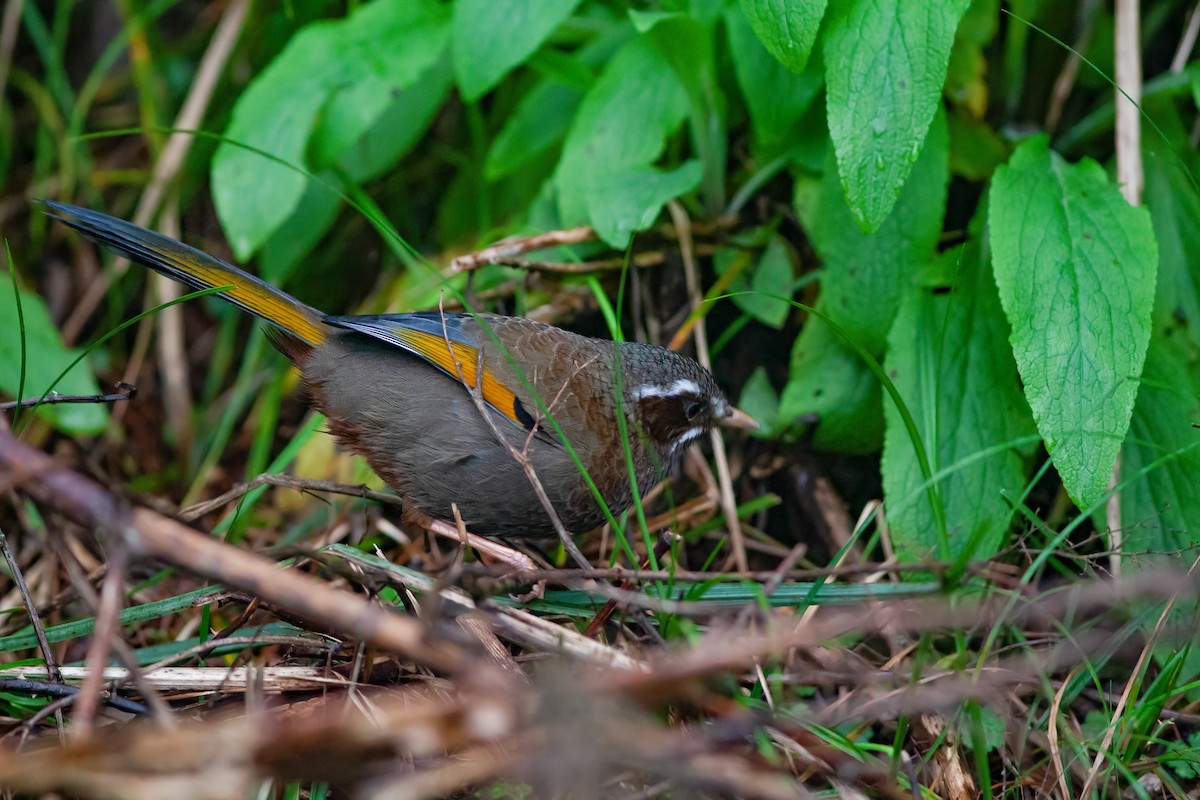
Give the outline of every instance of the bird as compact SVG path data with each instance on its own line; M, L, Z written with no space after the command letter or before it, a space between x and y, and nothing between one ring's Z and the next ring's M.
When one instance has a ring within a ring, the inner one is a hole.
M103 213L59 202L42 200L49 214L98 244L192 288L208 291L268 323L271 342L299 369L306 394L343 447L361 455L404 504L403 521L422 526L455 521L455 507L469 532L503 541L553 537L559 530L546 502L567 532L583 533L631 507L635 497L660 481L689 444L718 425L746 429L756 427L754 419L730 404L710 373L693 359L660 346L592 338L521 317L437 311L345 316L326 314L233 265L172 238Z

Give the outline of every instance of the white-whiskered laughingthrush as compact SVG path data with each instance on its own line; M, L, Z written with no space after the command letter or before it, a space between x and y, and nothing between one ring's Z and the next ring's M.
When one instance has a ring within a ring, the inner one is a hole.
M466 525L475 533L510 538L553 536L555 530L522 465L496 437L500 435L526 456L566 530L580 534L606 519L579 466L584 468L613 515L626 510L634 501L624 449L628 446L640 492L655 484L688 444L716 425L754 427L753 420L730 405L708 372L690 358L658 346L587 338L543 323L500 315L429 312L363 316L329 316L223 261L170 238L104 214L61 203L46 202L55 217L103 246L195 289L231 286L217 295L273 325L272 341L299 369L312 402L328 419L330 429L347 448L362 455L405 502L406 518L421 525L428 518L453 521L451 504L455 502ZM493 424L486 423L471 391L477 389ZM626 436L622 436L617 414L624 413Z

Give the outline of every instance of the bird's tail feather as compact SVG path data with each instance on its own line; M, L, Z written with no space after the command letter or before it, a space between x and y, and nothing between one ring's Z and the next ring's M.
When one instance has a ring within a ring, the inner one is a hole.
M321 313L282 291L223 261L171 238L106 214L63 203L44 201L51 215L93 240L134 261L195 289L230 286L216 294L240 308L265 320L290 336L310 346L322 344L329 332Z

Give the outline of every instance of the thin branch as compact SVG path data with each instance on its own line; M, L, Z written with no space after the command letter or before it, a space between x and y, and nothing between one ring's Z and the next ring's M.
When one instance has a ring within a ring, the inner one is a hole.
M134 651L115 631L115 617L114 613L114 634L103 637L111 644L111 650L124 665L150 708L156 724L163 730L171 729L174 725L169 707L146 678ZM93 611L97 618L93 631L93 637L99 637L102 632L99 619L103 602L93 589L81 566L67 544L61 532L52 529L51 535L60 554L61 561L76 592ZM124 568L124 558L118 557L115 566L111 559L106 568L106 589L111 585L107 578L117 566ZM120 529L109 528L108 531ZM119 605L120 595L117 599Z
M710 433L720 492L720 499L729 533L735 563L739 572L747 572L749 568L744 537L737 511L737 506L722 433L715 427ZM690 218L678 201L671 201L668 206L678 236L688 290L693 310L697 309L703 301L693 243ZM711 370L705 324L702 318L697 320L693 332L697 353L697 359L704 368Z
M0 25L0 96L4 96L12 61L12 57L20 27L21 10L25 0L7 0Z
M364 484L352 485L317 479L301 478L283 474L265 473L256 476L248 482L237 485L217 497L190 506L181 510L176 516L180 521L191 522L214 511L262 486L267 485L304 492L326 492L357 497L395 506L403 506L403 501L395 495L368 489Z
M1118 184L1127 202L1134 207L1141 205L1144 176L1141 148L1141 111L1142 79L1138 0L1116 0L1114 16L1115 44L1115 144ZM1121 461L1119 453L1113 465L1109 483L1111 494L1106 503L1105 514L1111 545L1115 553L1109 563L1114 575L1120 575L1122 535L1121 493L1115 490L1120 481Z
M1098 13L1099 0L1086 0L1080 5L1077 15L1080 32L1060 72L1053 85L1048 108L1044 123L1044 129L1051 133L1056 129L1066 102L1075 84L1082 61L1082 53L1086 51L1092 38Z
M1174 73L1182 72L1194 48L1197 37L1200 32L1200 2L1191 11L1188 16L1186 28L1171 62L1170 71Z
M454 258L448 270L449 275L473 270L491 264L506 263L519 256L531 252L569 244L575 244L594 240L596 236L594 229L586 226L543 233L527 237L508 240L476 252Z
M145 508L133 508L129 526L115 525L119 518L116 500L96 483L59 465L42 452L15 440L7 430L0 427L0 483L12 473L19 473L21 489L45 505L55 509L89 529L97 529L103 534L119 531L134 555L155 559L262 597L312 623L338 630L439 669L466 668L465 652L450 642L428 640L423 623L377 607L356 596L299 573L280 569L275 562L220 542Z
M63 678L47 639L40 616L21 569L8 544L7 538L0 528L0 549L27 610L50 680L56 684L62 684ZM60 741L65 740L65 731L63 718L60 710L55 713L56 725Z
M23 678L0 679L0 691L21 692L33 695L46 695L61 698L71 698L71 704L77 704L81 691L80 687L66 685L58 681L48 682ZM149 708L145 705L110 692L101 692L101 701L106 705L116 710L139 715L149 715ZM61 717L62 706L56 708L56 716ZM17 672L20 668L13 671Z
M63 395L54 390L42 397L24 399L0 403L0 411L8 411L18 408L25 409L43 405L66 404L87 404L112 403L136 399L137 393L137 387L119 380L115 385L119 392L99 395Z

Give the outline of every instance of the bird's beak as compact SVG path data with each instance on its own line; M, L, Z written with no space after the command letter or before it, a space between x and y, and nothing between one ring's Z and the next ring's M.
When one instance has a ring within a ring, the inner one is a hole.
M760 424L751 416L733 406L728 406L728 414L719 420L719 425L723 427L736 429L753 430L760 428Z

